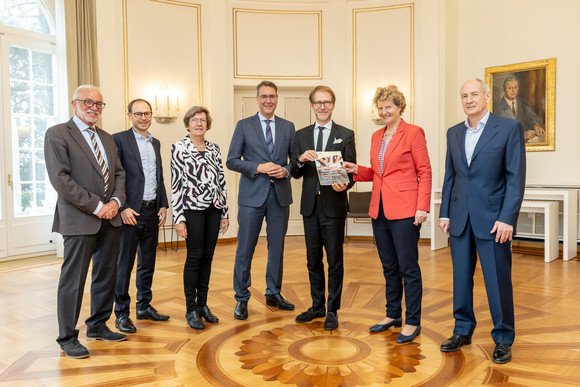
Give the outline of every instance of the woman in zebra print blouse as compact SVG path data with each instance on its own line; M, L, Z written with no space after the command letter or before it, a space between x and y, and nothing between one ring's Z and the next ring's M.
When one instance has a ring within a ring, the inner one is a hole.
M172 145L171 158L171 200L176 233L186 240L187 252L183 277L187 310L185 318L193 329L205 329L204 321L215 323L220 320L210 312L207 302L212 260L219 233L225 234L229 226L226 185L220 150L218 145L205 140L205 132L211 128L212 120L208 109L201 106L194 106L187 111L183 120L189 135Z

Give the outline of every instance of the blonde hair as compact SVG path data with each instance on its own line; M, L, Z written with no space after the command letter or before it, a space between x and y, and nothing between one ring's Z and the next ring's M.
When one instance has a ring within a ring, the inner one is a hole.
M400 108L400 114L402 115L406 107L406 101L403 93L398 90L397 86L393 85L390 85L386 87L378 87L373 98L373 106L378 107L378 101L390 100L398 107Z

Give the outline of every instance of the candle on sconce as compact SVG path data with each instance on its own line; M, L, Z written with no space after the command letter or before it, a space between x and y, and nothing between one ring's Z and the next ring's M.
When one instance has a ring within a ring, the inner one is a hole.
M155 95L155 109L157 112L158 108L157 95Z

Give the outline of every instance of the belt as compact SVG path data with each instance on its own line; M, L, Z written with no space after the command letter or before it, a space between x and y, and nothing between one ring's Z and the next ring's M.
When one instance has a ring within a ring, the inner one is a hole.
M152 207L156 207L156 200L151 200L153 201L142 201L142 207L147 208Z

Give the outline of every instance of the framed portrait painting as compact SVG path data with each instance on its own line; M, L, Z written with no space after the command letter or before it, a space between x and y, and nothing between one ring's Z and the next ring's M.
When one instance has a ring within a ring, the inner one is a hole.
M485 68L485 79L491 90L491 98L488 108L495 115L518 120L522 124L527 151L555 151L555 78L556 58L543 60Z

